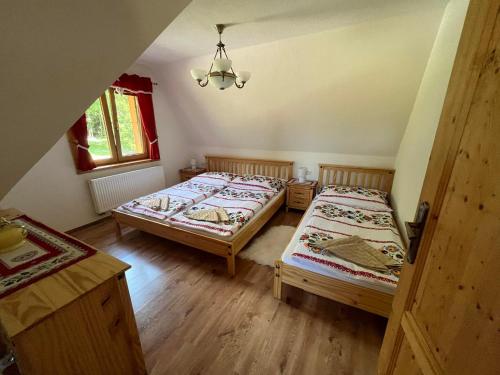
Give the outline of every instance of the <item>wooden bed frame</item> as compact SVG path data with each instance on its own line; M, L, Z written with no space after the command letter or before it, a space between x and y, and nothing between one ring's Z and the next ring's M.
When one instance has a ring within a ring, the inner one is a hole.
M266 206L258 218L249 222L234 235L230 241L213 237L186 229L173 226L137 215L116 210L112 210L112 215L116 222L117 234L121 235L121 224L130 226L143 231L177 242L226 258L228 273L232 276L236 275L235 258L238 253L274 214L284 204L286 193L279 199L273 202L270 206ZM282 178L288 180L293 176L293 161L285 161L253 159L219 156L206 156L208 171L228 172L239 174L256 174Z
M344 281L329 277L284 263L281 259L275 261L275 273L273 293L276 298L286 301L286 286L290 285L311 293L352 306L386 317L390 314L393 297L391 294L360 286ZM395 170L385 169L362 168L325 164L319 164L319 172L318 187L333 184L364 187L378 189L390 193Z

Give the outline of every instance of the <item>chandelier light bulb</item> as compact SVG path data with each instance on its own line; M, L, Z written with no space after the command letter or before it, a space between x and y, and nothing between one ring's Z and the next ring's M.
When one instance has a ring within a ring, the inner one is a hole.
M245 83L250 79L251 75L251 73L247 71L240 71L236 73L236 75L241 82Z
M207 72L205 70L201 69L191 69L191 75L193 78L194 79L198 81L202 81L207 76Z
M227 72L231 69L232 65L232 61L230 59L222 58L217 58L219 59L215 59L213 65L213 70L219 72Z

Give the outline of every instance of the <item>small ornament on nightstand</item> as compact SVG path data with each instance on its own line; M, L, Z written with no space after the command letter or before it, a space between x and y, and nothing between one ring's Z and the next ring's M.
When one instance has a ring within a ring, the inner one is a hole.
M196 159L192 158L194 159L191 159L190 164L193 171L197 169L197 163Z
M299 184L300 183L304 183L306 180L307 175L311 173L310 172L306 167L299 167L298 169L298 173L297 175Z

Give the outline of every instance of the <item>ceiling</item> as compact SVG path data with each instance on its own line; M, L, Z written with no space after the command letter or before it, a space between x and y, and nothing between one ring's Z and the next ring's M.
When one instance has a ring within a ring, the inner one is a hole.
M281 0L193 0L161 34L143 54L139 60L154 63L164 63L213 53L216 49L217 35L214 25L218 23L229 24L222 38L229 50L332 29L376 19L386 18L410 12L427 11L431 8L443 8L449 0Z

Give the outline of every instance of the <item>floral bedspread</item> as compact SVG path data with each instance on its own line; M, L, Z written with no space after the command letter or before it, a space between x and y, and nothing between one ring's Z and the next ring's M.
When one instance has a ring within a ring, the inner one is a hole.
M161 220L165 220L170 216L183 210L187 207L211 196L223 189L224 185L205 183L192 179L146 196L136 199L121 206L122 209L139 214ZM147 199L162 198L167 196L169 199L167 210L155 210L140 204L140 200Z
M195 229L228 237L232 236L258 212L259 212L276 193L272 191L250 190L239 188L227 187L216 194L189 208L189 212L193 210L211 209L220 207L224 208L229 217L228 221L218 223L214 223L195 220L186 217L183 212L177 214L169 218L167 221L172 224L181 227Z
M336 257L328 251L321 249L318 245L321 241L346 237L356 235L363 239L368 244L402 264L404 255L404 249L398 231L391 213L358 208L331 202L320 194L312 203L314 208L306 224L305 229L295 247L292 256L321 265L336 272L342 272L348 277L395 287L399 278L399 270L389 270L383 273L368 269Z

